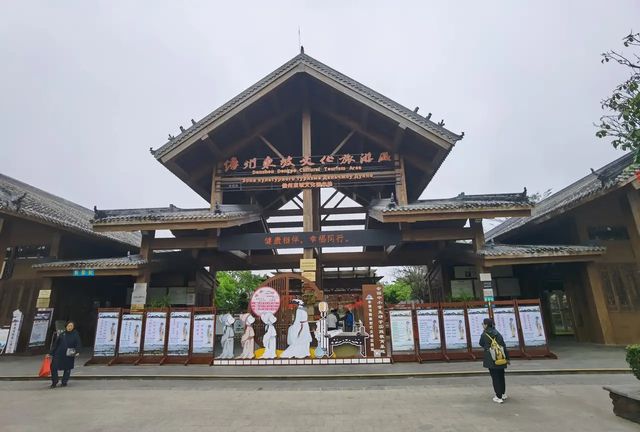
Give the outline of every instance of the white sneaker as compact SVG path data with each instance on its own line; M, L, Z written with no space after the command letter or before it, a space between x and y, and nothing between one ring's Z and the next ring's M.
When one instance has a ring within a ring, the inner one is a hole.
M507 400L508 396L507 398L507 394L503 394L502 397L503 402L505 400Z
M493 401L499 404L500 404L504 403L503 399L499 398L495 396L493 397Z

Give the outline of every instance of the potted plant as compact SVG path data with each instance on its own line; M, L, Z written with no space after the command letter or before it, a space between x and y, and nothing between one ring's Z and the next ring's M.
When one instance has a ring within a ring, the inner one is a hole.
M631 385L611 386L606 386L605 390L609 391L612 400L614 413L621 417L640 424L640 384L629 384ZM626 347L626 359L634 376L640 380L640 344L634 344Z

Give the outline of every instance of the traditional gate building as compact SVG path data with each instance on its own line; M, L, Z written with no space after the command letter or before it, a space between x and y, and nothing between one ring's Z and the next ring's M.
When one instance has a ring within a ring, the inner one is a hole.
M183 209L172 205L156 208L116 209L96 208L92 227L97 233L142 232L141 248L134 265L120 257L99 261L52 262L37 266L42 277L68 277L68 272L104 266L110 276L126 275L150 287L167 286L167 275L179 267L178 273L191 275L178 282L195 286L192 306L210 306L212 302L211 275L223 270L272 270L300 272L301 260L314 260L313 268L288 279L287 296L302 296L308 289L328 298L337 290L358 297L361 304L375 297L377 280L373 274L357 270L379 266L429 265L431 287L428 302L443 302L455 297L483 298L479 273L494 273L496 294L502 298L539 297L540 293L514 281L514 266L557 263L579 266L599 260L607 248L578 242L527 241L527 245L486 243L481 220L501 217L531 218L533 205L526 192L493 193L424 200L419 198L464 133L456 133L414 110L408 109L303 53L301 53L222 106L173 137L158 149L150 149L154 157L208 203L205 208ZM336 277L344 267L352 269L349 279ZM173 238L156 237L158 230L171 230ZM586 335L580 339L615 342ZM368 328L369 333L385 330ZM196 284L203 277L209 281Z

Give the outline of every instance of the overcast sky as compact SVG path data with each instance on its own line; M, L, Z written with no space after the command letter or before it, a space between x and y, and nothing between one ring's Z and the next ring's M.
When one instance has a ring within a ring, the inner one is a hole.
M620 39L640 22L640 4L637 0L595 1L541 1L391 2L387 1L189 2L151 1L4 1L0 17L0 121L2 128L1 172L88 207L117 208L176 205L202 207L206 203L154 159L148 151L165 143L168 132L174 135L194 117L196 121L298 53L298 26L306 53L408 107L419 106L422 115L432 111L435 122L445 118L447 129L466 132L422 197L449 197L462 193L516 192L526 186L530 192L558 189L623 154L595 136L594 124L601 114L599 103L627 73L614 65L600 65L600 52L620 46Z

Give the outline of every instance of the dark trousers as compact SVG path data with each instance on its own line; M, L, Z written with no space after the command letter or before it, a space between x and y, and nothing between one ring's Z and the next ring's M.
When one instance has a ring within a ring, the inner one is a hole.
M57 385L57 384L59 380L58 372L57 368L52 368L51 373L51 377L53 385ZM63 372L62 380L62 384L67 384L68 381L70 377L71 370L66 368Z
M505 372L505 369L499 368L489 368L489 372L491 377L494 390L497 397L500 398L506 393Z

